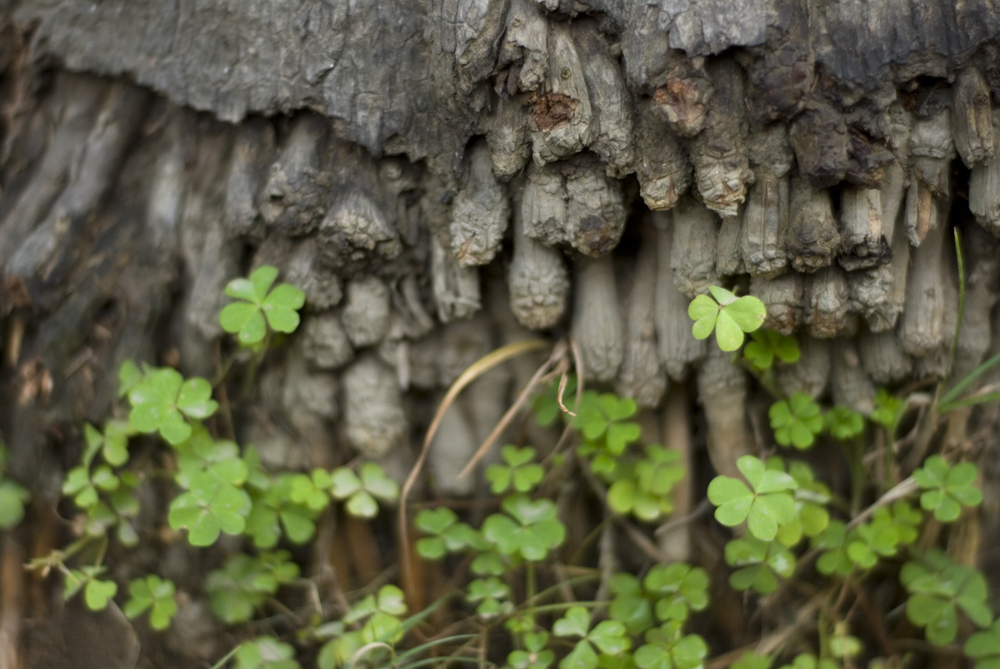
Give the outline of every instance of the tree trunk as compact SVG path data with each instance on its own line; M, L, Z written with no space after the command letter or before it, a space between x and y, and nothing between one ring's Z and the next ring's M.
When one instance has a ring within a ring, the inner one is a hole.
M0 251L4 402L0 417L10 473L34 492L31 523L0 541L0 579L9 555L38 556L73 529L57 511L61 476L80 454L83 422L102 423L114 407L119 363L128 359L170 365L211 379L228 347L218 322L226 282L266 263L307 292L303 328L269 359L235 420L236 440L255 444L269 466L302 470L345 463L360 452L404 479L440 394L477 358L534 330L554 340L569 333L579 345L589 381L632 394L652 413L669 393L673 413L700 400L691 460L700 471L732 472L735 456L760 448L761 390L728 358L692 339L685 305L712 283L736 287L765 301L771 329L800 336L804 360L777 375L780 386L870 411L872 385L930 384L944 376L958 316L953 228L966 238L967 296L953 379L1000 348L996 305L1000 224L1000 158L995 151L993 95L1000 95L1000 15L987 0L882 0L878 2L549 0L369 1L0 0ZM23 608L22 653L0 654L0 666L133 666L137 643L124 618L107 615L118 647L59 638L83 616L26 576L16 597L0 597L0 640L13 624L2 607ZM431 450L427 494L472 495L455 477L535 369L527 364L483 378L448 415L449 428ZM140 667L204 661L228 647L208 621L200 593L194 592L166 641L144 640ZM171 538L160 535L122 563L122 570L156 571L185 587L204 564ZM962 445L981 453L987 483L997 481L995 436L1000 413L973 411ZM981 544L1000 542L999 487L987 484ZM340 567L361 576L391 563L392 555L375 555L375 564ZM150 493L148 525L162 524L163 500ZM996 550L979 563L998 582Z

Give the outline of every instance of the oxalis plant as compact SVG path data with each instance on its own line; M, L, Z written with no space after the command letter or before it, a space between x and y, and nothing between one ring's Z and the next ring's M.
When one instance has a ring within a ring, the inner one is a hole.
M336 502L357 520L373 519L401 494L396 484L374 463L287 473L267 470L253 447L217 436L213 416L223 410L217 382L183 377L176 370L125 363L119 372L122 409L101 426L84 425L82 458L66 477L62 491L79 516L77 540L32 564L40 573L61 572L66 598L79 596L95 611L117 602L127 616L158 631L169 628L180 604L176 584L153 573L119 584L107 565L110 543L127 549L145 541L136 524L143 485L168 485L171 499L163 523L183 541L220 556L200 588L214 614L244 639L216 662L245 669L366 668L476 665L514 669L722 669L853 669L866 662L873 669L914 664L923 655L964 653L980 669L1000 668L1000 621L995 623L985 579L947 539L982 501L975 465L960 451L935 448L938 421L958 408L997 398L968 392L974 380L1000 361L992 358L956 384L942 383L929 403L879 390L869 415L798 393L786 397L774 381L777 367L797 364L797 341L762 328L767 313L761 301L715 286L691 303L694 337L715 338L772 398L755 451L737 458L734 476L715 476L702 488L715 519L706 519L698 506L689 516L674 518L678 492L692 484L687 455L673 446L644 441L640 412L634 400L580 385L567 365L553 365L529 391L534 422L555 434L551 442L505 444L482 472L481 497L469 505L439 500L416 509L399 558L438 576L437 598L427 605L391 570L357 592L329 598L303 570L300 546L315 540L317 524ZM277 280L274 268L262 268L226 288L235 301L223 311L222 325L248 350L251 369L297 325L302 292ZM732 609L735 601L762 635L744 648L724 647L706 612ZM697 525L707 538L691 562L669 560L655 545L657 530ZM27 494L0 470L0 522L17 523ZM157 444L164 469L132 461L129 448L140 440ZM317 594L307 598L281 597L297 587ZM578 528L581 513L593 522Z

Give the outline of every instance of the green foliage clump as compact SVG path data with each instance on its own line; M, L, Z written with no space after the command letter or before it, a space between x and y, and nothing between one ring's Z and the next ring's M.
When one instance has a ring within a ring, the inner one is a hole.
M787 400L779 400L772 405L769 411L769 418L777 443L782 446L792 446L801 450L806 449L813 445L816 436L822 431L824 422L819 405L808 394L796 392Z

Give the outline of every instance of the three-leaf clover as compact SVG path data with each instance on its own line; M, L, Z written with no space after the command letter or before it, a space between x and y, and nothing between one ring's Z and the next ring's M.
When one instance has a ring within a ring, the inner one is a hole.
M565 615L553 624L553 633L557 636L581 637L572 650L559 664L560 669L595 669L598 665L598 656L593 647L608 655L616 655L628 650L631 646L631 641L626 632L624 624L615 620L602 621L590 630L590 617L587 609L581 606L575 606L568 609Z
M347 499L346 509L352 516L369 519L377 516L379 507L376 498L385 501L392 501L399 497L399 485L387 476L381 466L372 462L366 462L361 465L358 474L343 466L333 471L330 484L331 494L337 499L342 500Z
M503 613L509 613L514 607L509 600L511 596L510 588L497 577L491 576L486 578L475 579L469 583L466 598L470 603L479 603L476 613L484 617L494 617Z
M449 552L457 552L468 547L483 547L483 541L479 533L470 526L458 520L458 516L451 510L446 507L440 507L433 509L423 509L415 517L414 522L417 527L428 536L423 537L417 541L416 547L418 554L426 559L433 560L439 559Z
M246 519L252 509L252 502L249 496L244 490L213 476L211 472L204 472L197 475L192 479L191 490L179 496L171 503L168 519L170 525L174 530L187 529L189 542L192 546L207 546L213 544L221 532L233 535L242 533L245 529Z
M246 520L245 533L252 538L257 548L271 548L275 546L282 535L282 530L292 543L302 544L310 540L315 532L314 520L317 513L308 507L295 503L291 500L293 475L285 473L280 476L261 493L252 495L253 507Z
M953 563L944 553L934 550L923 554L921 560L907 562L900 573L900 581L911 594L906 605L906 613L909 620L916 625L925 627L925 634L928 640L939 645L949 644L956 635L958 627L957 609L961 609L978 627L988 627L993 620L992 612L987 603L988 587L985 577L974 568Z
M883 426L892 434L905 408L905 401L894 396L884 388L877 391L873 401L875 408L869 416L872 421Z
M582 433L585 439L591 442L596 442L602 438L607 449L612 455L621 455L629 444L639 439L641 432L639 425L633 422L627 422L638 410L637 404L631 398L621 398L612 393L597 394L590 392L584 394L573 423Z
M102 566L85 566L80 569L71 569L66 572L63 596L64 600L68 600L83 588L84 592L84 600L87 607L93 611L103 610L107 607L108 603L117 593L117 584L113 581L100 580L96 578L106 569Z
M656 616L660 621L673 620L681 622L686 621L690 610L700 611L706 608L709 600L708 593L709 579L706 571L698 567L692 567L686 563L676 563L669 565L657 565L652 568L643 581L645 590L658 598L655 608Z
M708 650L704 639L697 634L683 635L680 622L668 621L659 627L647 631L644 636L646 644L638 648L633 655L634 662L641 669L701 669Z
M149 619L151 628L160 631L167 629L177 611L177 604L175 598L175 585L168 579L162 579L155 575L148 576L131 581L129 588L131 595L124 608L124 614L132 620L146 611L150 611Z
M978 473L975 465L969 462L963 462L951 467L941 456L935 455L926 459L923 467L914 471L913 478L924 491L920 499L922 508L933 512L936 519L943 522L952 522L960 516L962 506L978 506L982 501L982 492L973 484Z
M825 508L831 499L831 494L826 485L815 480L812 470L805 462L793 461L788 464L788 472L799 486L792 494L795 502L796 516L792 521L781 526L776 537L782 544L790 547L796 545L803 536L813 537L824 531L830 522L829 511ZM779 457L770 457L766 463L767 468L784 471L786 463Z
M83 459L84 464L90 464L95 454L100 452L104 460L112 466L119 467L125 464L129 459L128 446L128 439L137 432L130 422L112 419L106 422L103 434L87 422L84 426L84 432L87 445Z
M89 509L99 502L99 491L110 492L117 490L121 482L108 465L100 465L91 473L88 466L82 465L70 469L62 486L62 494L68 496L73 496L75 505L83 509Z
M824 422L827 429L831 436L840 441L846 441L861 434L864 429L864 422L863 418L860 414L845 406L838 405L834 407L824 416Z
M508 444L501 449L501 455L506 465L497 463L488 466L484 475L491 485L491 491L495 494L501 494L512 488L518 492L526 493L531 491L542 479L544 475L544 470L542 466L533 462L536 450L530 447L521 448Z
M800 351L794 338L766 329L759 329L751 333L751 340L744 349L744 357L756 371L764 371L770 369L773 364L775 358L789 364L795 363L800 358Z
M823 427L823 418L820 412L820 407L808 394L797 392L788 400L781 400L775 403L770 407L769 416L771 426L774 431L777 443L783 446L793 445L799 449L805 449L813 444L815 435L819 434Z
M270 636L256 638L241 645L236 653L237 669L300 669L300 664L294 659L295 649L289 644L281 642Z
M548 639L548 632L529 632L524 634L524 650L515 650L508 655L507 662L512 669L546 669L551 665L555 658L553 651L545 649Z
M147 433L158 431L171 444L176 446L191 437L192 428L184 418L204 419L214 414L219 404L211 399L212 389L208 381L202 378L184 379L180 373L170 367L148 371L142 382L130 390L128 395L132 408L128 419L138 432Z
M228 296L241 300L227 305L220 314L220 323L225 331L238 334L239 341L244 344L253 344L264 340L268 325L274 331L289 333L294 332L300 321L298 311L304 305L305 295L302 290L285 282L270 290L279 272L274 266L261 266L252 273L249 278L236 278L226 286L225 292Z
M505 497L501 505L506 514L493 514L484 521L482 528L483 536L489 541L496 545L500 552L507 555L519 555L529 561L540 561L547 555L548 551L562 544L566 533L564 525L556 518L557 508L553 501L546 499L532 500L522 493Z
M730 584L734 589L741 590L752 589L760 594L769 594L775 591L778 585L777 576L788 578L793 574L796 562L794 555L782 543L775 541L763 541L751 535L741 539L735 539L727 542L725 549L725 560L730 566L740 568L730 576Z
M697 295L689 306L688 313L690 318L695 321L692 330L694 337L699 340L706 339L715 329L717 342L720 349L727 352L737 350L744 342L744 333L750 333L760 328L766 317L766 307L758 298L751 296L736 297L732 292L718 286L708 286L712 296L704 295Z
M621 572L613 575L609 580L609 588L614 597L609 607L608 612L610 617L623 623L630 635L638 635L650 628L654 623L653 617L652 602L645 594L642 585L637 577L631 574Z
M716 507L715 518L725 526L735 526L746 520L753 535L764 541L770 541L776 536L779 526L795 519L795 504L790 492L799 486L790 475L780 471L768 470L758 458L747 455L738 459L737 466L752 487L753 492L742 482L737 479L725 476L718 476L709 484L708 497Z
M344 617L344 622L348 624L365 621L362 631L363 643L381 642L394 643L400 640L404 634L400 617L406 614L407 608L403 591L395 585L386 585L381 587L376 595L369 595L353 607Z
M225 622L230 624L247 621L252 617L255 608L261 605L267 597L276 593L280 585L290 583L299 576L299 568L295 563L289 561L290 555L286 550L263 554L255 558L243 553L238 553L229 558L221 569L211 571L205 584L209 594L209 603L214 613Z

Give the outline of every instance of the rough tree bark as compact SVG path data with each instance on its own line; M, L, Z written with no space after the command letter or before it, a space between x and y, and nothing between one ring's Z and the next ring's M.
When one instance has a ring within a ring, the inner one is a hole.
M101 422L114 405L116 368L125 359L152 361L209 376L220 360L218 314L226 281L258 264L273 264L307 292L303 329L265 369L236 437L257 444L266 464L295 468L343 463L361 452L403 477L413 459L409 439L426 425L433 400L481 354L534 332L575 337L591 380L632 394L653 411L670 395L673 413L702 401L707 430L695 436L694 466L731 471L734 455L766 446L743 413L756 389L730 360L689 337L686 301L716 282L758 295L769 307L768 327L801 338L803 361L778 373L779 386L869 410L873 387L940 379L957 318L953 228L975 241L969 263L970 290L958 366L967 371L1000 345L996 256L1000 251L1000 157L995 152L1000 90L1000 15L987 0L669 2L665 0L396 0L376 1L0 0L0 314L4 318L0 422L12 473L34 491L33 525L0 541L0 586L12 579L9 561L45 551L65 529L55 510L61 473L78 451L82 421ZM53 640L84 617L25 580L0 606L24 608L29 624L0 611L0 639L20 638L24 653L0 654L0 669L20 658L29 666L133 666L137 646L126 621L107 617L121 647ZM526 362L481 381L449 414L424 488L456 496L474 489L454 480L456 458L468 458L533 370ZM222 647L202 600L191 598L156 656L142 654L143 666L204 661ZM164 538L131 560L185 585L202 564L180 543ZM322 558L340 570L371 571L325 550ZM996 414L972 414L981 434L996 434ZM995 461L997 448L970 437L968 447ZM999 578L996 551L980 558L992 579ZM997 518L996 486L988 486L985 513ZM151 490L148 513L154 518L164 503ZM983 546L1000 540L992 522Z

